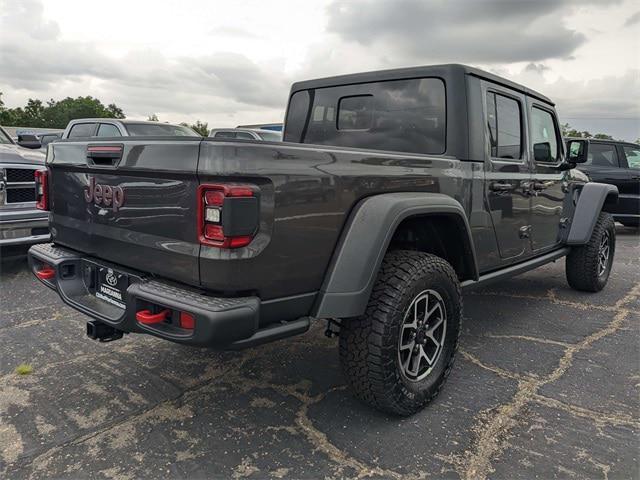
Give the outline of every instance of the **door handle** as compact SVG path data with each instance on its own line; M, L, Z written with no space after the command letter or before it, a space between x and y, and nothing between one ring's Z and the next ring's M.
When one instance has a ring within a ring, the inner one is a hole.
M514 190L515 186L514 185L509 183L508 183L495 182L491 183L489 187L491 191L500 192L504 192Z

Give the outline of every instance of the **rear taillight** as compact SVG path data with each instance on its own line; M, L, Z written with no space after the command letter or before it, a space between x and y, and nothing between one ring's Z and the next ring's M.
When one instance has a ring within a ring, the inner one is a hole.
M36 204L36 208L45 211L49 210L49 194L48 190L49 186L48 175L48 170L36 170L35 173Z
M256 232L258 224L258 201L255 190L248 186L226 185L200 185L198 192L198 236L202 244L224 248L238 248L246 246L251 242Z

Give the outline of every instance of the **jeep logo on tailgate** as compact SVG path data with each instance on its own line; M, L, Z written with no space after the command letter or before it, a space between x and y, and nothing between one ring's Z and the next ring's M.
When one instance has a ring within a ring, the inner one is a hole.
M91 204L92 200L96 206L112 207L113 212L117 212L124 204L125 197L123 188L119 186L114 186L97 184L94 177L90 177L89 181L89 185L84 187L84 197L86 202Z

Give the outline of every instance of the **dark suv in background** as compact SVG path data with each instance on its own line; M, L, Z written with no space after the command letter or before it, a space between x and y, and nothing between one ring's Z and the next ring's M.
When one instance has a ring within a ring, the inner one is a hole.
M609 140L596 140L591 138L586 163L578 165L579 170L585 173L591 181L611 184L618 187L619 197L617 205L612 205L610 211L613 215L615 220L626 226L635 227L640 227L640 145L631 143Z

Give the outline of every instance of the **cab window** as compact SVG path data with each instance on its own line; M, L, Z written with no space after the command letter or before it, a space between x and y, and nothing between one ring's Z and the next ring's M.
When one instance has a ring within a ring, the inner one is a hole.
M244 132L237 132L237 134L236 138L239 139L254 140L254 138L251 134Z
M69 133L68 138L92 137L95 129L96 123L79 123L74 125L73 125Z
M236 138L236 132L223 131L219 131L214 134L214 138Z
M446 95L444 82L438 78L419 78L406 80L394 80L320 88L297 92L291 97L284 136L285 141L423 154L444 154L446 149Z
M121 136L120 132L116 126L111 124L101 123L99 126L97 134L98 137L116 137Z

